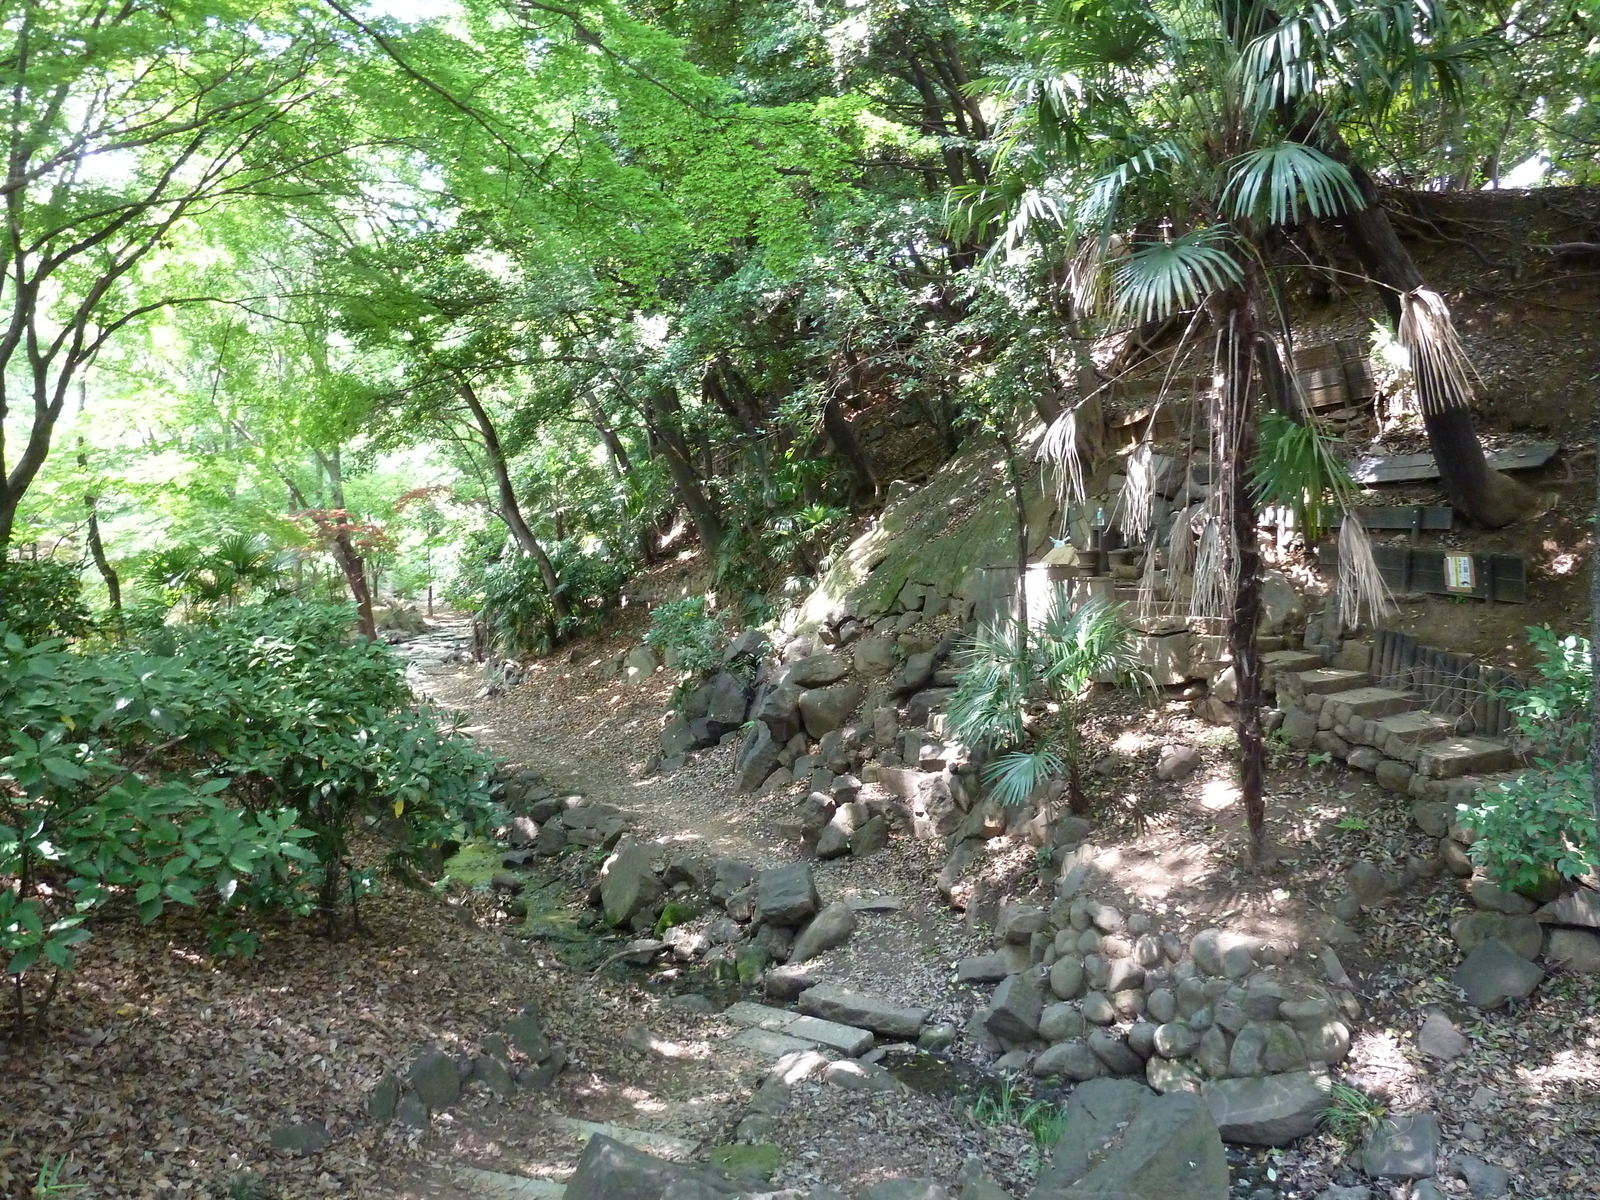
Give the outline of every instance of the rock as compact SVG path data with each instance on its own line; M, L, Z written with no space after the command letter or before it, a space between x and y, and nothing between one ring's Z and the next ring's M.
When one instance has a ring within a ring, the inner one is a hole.
M1058 1077L1080 1082L1100 1077L1106 1069L1090 1049L1086 1040L1075 1039L1054 1045L1036 1058L1031 1067L1032 1073L1039 1078Z
M393 1118L398 1106L402 1086L399 1079L393 1074L385 1074L367 1097L367 1112L375 1121L384 1122Z
M1450 805L1446 802L1420 799L1412 800L1411 810L1414 821L1422 832L1433 838L1444 838L1447 834L1453 813Z
M607 923L615 927L624 926L638 913L653 903L661 894L662 888L654 872L651 850L640 843L627 841L603 865L600 878L601 905Z
M1363 1140L1359 1153L1360 1166L1369 1177L1380 1179L1386 1178L1410 1180L1432 1177L1435 1173L1440 1132L1437 1115L1431 1113L1387 1118L1371 1129Z
M460 1095L461 1078L454 1059L435 1046L428 1046L414 1061L408 1074L412 1093L430 1109L435 1110L445 1108L455 1103Z
M861 701L864 691L858 684L841 684L841 685L804 691L799 698L799 709L803 725L808 735L814 739L820 739L827 733L840 729Z
M1446 839L1440 843L1440 859L1447 871L1459 878L1470 877L1475 871L1474 865L1462 846L1454 840Z
M1452 977L1465 994L1468 1003L1478 1008L1487 1009L1497 1008L1512 1000L1524 999L1532 993L1545 976L1542 969L1523 958L1504 942L1497 939L1489 939L1480 944L1457 968Z
M779 756L783 748L775 738L768 724L759 720L751 723L736 757L735 766L735 785L742 792L755 792L777 767Z
M1083 993L1085 986L1085 974L1082 960L1071 954L1059 958L1051 965L1049 973L1049 986L1052 993L1061 1000L1074 1000Z
M958 896L958 890L966 873L983 855L983 845L976 840L966 840L957 843L952 849L936 880L937 890L946 901L958 907L965 907L965 899Z
M1179 1021L1169 1021L1156 1027L1153 1046L1155 1053L1167 1058L1190 1057L1198 1048L1200 1037L1187 1023Z
M1199 1093L1202 1087L1202 1078L1191 1064L1157 1057L1149 1058L1146 1064L1146 1079L1151 1088L1162 1094L1175 1091Z
M1227 1200L1229 1179L1228 1168L1216 1127L1201 1097L1182 1092L1157 1094L1141 1083L1125 1080L1095 1079L1079 1085L1068 1102L1064 1134L1051 1151L1049 1164L1041 1169L1031 1200L1067 1200L1071 1197L1121 1193L1150 1200Z
M274 1148L287 1151L302 1157L316 1154L328 1145L332 1138L325 1124L319 1121L279 1125L272 1129L269 1136L270 1143Z
M1416 1044L1419 1052L1429 1057L1445 1061L1454 1060L1468 1049L1468 1040L1443 1013L1435 1011L1427 1015L1417 1035Z
M1051 1044L1085 1037L1088 1031L1088 1025L1082 1014L1074 1004L1062 1002L1046 1006L1041 1012L1037 1031L1040 1037Z
M1303 617L1305 613L1304 606L1298 593L1285 575L1277 571L1263 571L1261 587L1261 617L1263 629L1269 632L1280 632L1287 626Z
M821 904L809 863L797 861L786 865L761 871L756 880L756 907L762 922L798 928L819 911Z
M1469 892L1473 901L1479 908L1509 915L1521 915L1533 913L1537 907L1532 900L1503 888L1485 877L1475 877L1469 883Z
M986 955L968 956L957 963L957 979L963 983L998 983L1010 975L1026 969L1029 964L1026 955L1018 955L1013 947L1005 947Z
M1363 1186L1332 1186L1320 1193L1315 1200L1373 1200L1372 1190Z
M1091 991L1086 994L1080 1002L1080 1010L1087 1021L1093 1024L1103 1026L1113 1024L1117 1018L1117 1012L1110 998L1101 992Z
M877 1064L844 1060L830 1063L822 1072L823 1082L854 1091L894 1091L899 1089L899 1083L888 1070Z
M819 859L826 860L844 856L850 852L852 839L858 826L866 820L866 807L858 803L839 805L821 832L816 843L815 852ZM811 799L818 799L821 793L813 793Z
M1506 1195L1510 1184L1510 1174L1506 1169L1474 1156L1462 1155L1454 1159L1452 1164L1457 1172L1466 1181L1473 1196L1479 1200L1498 1200Z
M994 1036L1006 1041L1024 1042L1037 1036L1042 1008L1042 992L1039 979L1035 973L1030 971L1006 977L995 991L984 1024Z
M1349 1053L1351 1041L1351 1030L1342 1020L1332 1019L1298 1029L1297 1034L1307 1061L1312 1064L1332 1064L1342 1061Z
M662 729L659 735L660 751L663 759L681 757L696 745L696 737L689 721L680 714L672 717Z
M504 1027L505 1036L515 1048L534 1062L542 1062L551 1054L551 1048L536 1009L528 1007L516 1016L507 1021Z
M1351 891L1363 907L1371 907L1381 902L1391 891L1391 880L1380 868L1366 861L1358 861L1346 872L1346 881Z
M669 1187L680 1184L701 1184L698 1191L686 1189L681 1193L702 1200L720 1196L735 1196L742 1190L731 1179L710 1167L696 1167L660 1159L601 1134L595 1134L590 1138L566 1187L565 1200L661 1200Z
M850 852L853 857L863 858L887 847L889 839L889 826L886 818L881 815L870 817L852 836L850 842Z
M1216 1079L1227 1075L1231 1053L1231 1043L1228 1034L1217 1026L1212 1026L1202 1033L1201 1042L1195 1056L1195 1062L1207 1076ZM1193 1017L1191 1021L1199 1018Z
M922 1179L894 1179L872 1184L860 1194L860 1200L950 1200L950 1193L942 1186L932 1180Z
M1250 1078L1215 1079L1202 1084L1201 1093L1216 1123L1223 1140L1234 1144L1280 1146L1314 1132L1329 1104L1327 1083L1309 1071Z
M1019 944L1026 944L1034 934L1044 931L1049 926L1049 912L1041 907L1017 903L1002 905L995 929L996 935L1003 941Z
M843 678L849 672L850 666L841 656L824 652L796 660L786 665L780 672L780 681L804 689L828 686Z
M503 1099L508 1098L516 1092L516 1083L507 1065L501 1058L491 1054L481 1054L474 1057L471 1078L485 1085L496 1095Z
M1541 921L1554 924L1600 928L1600 892L1583 886L1578 887L1538 910L1538 917Z
M707 686L705 718L717 727L716 736L738 727L745 721L749 699L744 681L738 676L730 672L724 671L715 675Z
M1129 1076L1133 1075L1142 1076L1144 1072L1144 1060L1136 1053L1122 1036L1106 1028L1097 1028L1089 1034L1088 1045L1091 1051L1106 1067L1111 1074Z
M758 871L749 864L732 858L722 858L715 862L710 890L712 900L725 906L730 897L754 883Z
M1468 910L1457 916L1450 926L1451 933L1464 952L1470 953L1485 941L1492 939L1503 941L1522 957L1532 960L1538 956L1543 944L1545 930L1532 916L1509 916L1502 913L1490 911Z
M873 996L850 992L832 985L820 984L800 993L798 1005L802 1013L866 1029L889 1038L915 1041L928 1015L927 1009L900 1007Z
M1600 974L1600 935L1580 929L1558 929L1551 932L1545 958L1547 964L1572 972L1588 974Z
M654 648L649 646L640 646L631 651L623 660L624 680L630 687L641 684L659 669L660 661Z
M820 954L845 944L857 929L857 919L854 911L848 903L836 902L827 906L803 928L795 940L787 961L794 964L803 963Z
M1156 768L1156 777L1162 781L1180 781L1185 779L1202 765L1202 757L1199 751L1192 747L1180 745L1163 746Z
M880 634L872 634L862 637L855 645L853 655L854 667L858 674L865 676L883 676L893 670L897 657L893 638ZM884 740L880 745L888 744Z

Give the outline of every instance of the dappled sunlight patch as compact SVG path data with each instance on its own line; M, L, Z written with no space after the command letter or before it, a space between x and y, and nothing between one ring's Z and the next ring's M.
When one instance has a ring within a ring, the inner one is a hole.
M1240 791L1237 783L1230 778L1214 778L1208 780L1201 786L1199 800L1201 807L1211 812L1221 811L1232 807L1240 798Z

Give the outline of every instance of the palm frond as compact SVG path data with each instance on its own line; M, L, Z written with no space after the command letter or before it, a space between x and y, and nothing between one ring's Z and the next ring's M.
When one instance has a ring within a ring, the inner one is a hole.
M1129 455L1125 471L1125 483L1119 498L1116 515L1119 527L1128 543L1148 540L1154 503L1153 446L1149 441L1143 441Z
M1374 623L1394 607L1393 597L1376 564L1369 537L1352 508L1346 508L1339 539L1338 607L1341 621L1346 628L1356 628L1360 623L1361 614L1365 612Z
M1055 490L1058 508L1065 513L1073 506L1085 503L1087 495L1083 464L1079 449L1077 416L1078 406L1076 405L1062 412L1047 428L1037 450L1037 457L1054 468Z
M1214 504L1208 501L1205 518L1196 548L1190 611L1192 616L1219 616L1224 614L1224 596L1232 594L1231 581L1227 566L1228 559L1223 534L1223 521Z
M1474 393L1470 378L1475 372L1456 331L1447 304L1439 294L1424 287L1401 295L1401 317L1397 333L1398 342L1409 354L1413 375L1430 375L1433 387L1418 387L1426 413L1431 414L1453 406L1445 401L1453 397L1462 407L1469 403Z
M1221 198L1225 210L1236 220L1264 217L1275 226L1299 221L1302 197L1312 217L1328 217L1364 207L1363 198L1347 168L1317 149L1299 142L1287 140L1240 155L1227 164L1228 176Z
M954 739L974 748L992 751L1020 745L1026 736L1021 716L1032 681L1032 668L1017 621L1007 619L998 624L980 626L969 643L955 654L960 681L947 709L947 724Z
M995 800L1003 807L1014 807L1023 804L1041 784L1062 773L1066 764L1059 754L1046 745L1031 752L1012 751L1003 755L984 769L983 778Z
M1244 275L1230 247L1231 237L1225 226L1213 226L1191 232L1168 243L1156 242L1139 246L1115 268L1112 278L1117 316L1144 321L1168 316L1176 312L1199 307L1207 296L1240 283Z
M1269 412L1261 418L1257 456L1251 468L1251 488L1257 505L1279 504L1291 508L1295 515L1296 525L1309 545L1319 539L1326 526L1324 515L1328 508L1344 508L1356 487L1345 464L1334 451L1338 440L1322 435L1313 422L1298 423L1283 413Z
M1128 676L1138 664L1133 652L1132 629L1124 617L1121 605L1096 597L1074 606L1061 589L1057 589L1043 619L1036 640L1043 681L1050 694L1061 699L1075 699L1095 678Z
M1156 173L1159 169L1191 163L1194 157L1187 148L1175 140L1166 139L1143 149L1093 180L1077 207L1072 224L1080 228L1107 229L1115 224L1116 213L1124 192L1136 179Z

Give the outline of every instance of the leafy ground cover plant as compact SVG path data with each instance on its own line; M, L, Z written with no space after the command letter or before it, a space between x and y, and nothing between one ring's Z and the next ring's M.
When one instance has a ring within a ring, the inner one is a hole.
M1534 679L1525 686L1505 690L1522 739L1532 748L1535 767L1496 787L1479 791L1472 804L1459 806L1460 823L1478 836L1469 853L1501 886L1534 895L1561 879L1579 878L1596 869L1597 843L1592 796L1592 765L1586 756L1592 720L1590 704L1590 642L1577 636L1559 637L1547 627L1529 627L1528 635L1539 656Z
M81 572L78 564L47 559L38 561L0 558L0 623L25 641L32 642L52 638L81 636L92 628L90 613L82 598Z
M117 901L135 904L142 920L155 920L168 904L207 907L226 925L263 909L322 914L332 931L342 899L353 901L376 885L375 873L355 860L351 836L361 827L378 825L389 838L389 866L419 862L462 826L479 829L491 819L488 757L412 703L398 663L376 644L348 637L352 616L347 608L283 601L239 608L207 626L180 630L163 655L132 648L83 655L58 642L29 643L0 629L0 969L13 985L13 1026L19 1030L43 1013L98 909ZM25 996L27 978L41 970L50 972L44 993Z
M727 643L727 633L721 622L707 611L705 596L696 596L657 605L652 609L650 627L645 636L645 642L669 654L676 666L696 676L708 673L720 664L721 654Z

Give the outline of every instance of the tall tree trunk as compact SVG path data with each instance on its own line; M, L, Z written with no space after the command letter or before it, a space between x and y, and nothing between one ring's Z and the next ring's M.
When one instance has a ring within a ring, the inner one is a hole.
M119 576L105 554L98 518L98 497L92 492L85 495L85 505L87 512L86 542L93 561L107 588L109 605L113 612L120 613L122 606ZM81 418L86 410L86 380L80 376L78 414ZM87 470L88 460L84 439L79 436L77 461L79 466Z
M1475 431L1467 396L1449 379L1419 364L1414 374L1428 437L1444 488L1454 508L1467 519L1489 529L1509 525L1532 510L1534 497L1528 489L1489 467ZM1401 296L1426 286L1426 280L1394 230L1372 178L1353 159L1340 138L1331 151L1347 165L1367 205L1344 218L1354 246L1366 270L1377 281L1387 313L1398 326Z
M824 429L833 443L835 451L846 466L852 478L853 497L857 503L863 503L877 497L879 485L871 462L855 433L836 395L830 389L823 407L822 419Z
M1597 488L1595 538L1590 544L1589 563L1591 574L1591 657L1592 687L1590 717L1591 723L1590 763L1592 779L1592 802L1596 823L1596 846L1600 849L1600 459L1596 460L1596 480ZM1600 420L1595 426L1600 433Z
M1220 427L1212 429L1212 462L1220 464L1220 482L1229 527L1223 532L1228 561L1225 568L1234 585L1227 621L1228 648L1237 683L1236 728L1240 753L1240 792L1248 826L1252 856L1260 863L1271 858L1265 827L1264 782L1265 748L1261 715L1262 700L1258 630L1261 611L1260 553L1257 538L1257 515L1250 487L1249 466L1255 457L1257 416L1254 371L1261 338L1256 300L1248 281L1245 289L1235 289L1221 296L1216 315L1225 369Z
M714 500L705 488L691 461L691 453L676 419L677 399L665 389L658 389L651 394L649 402L649 419L658 449L666 461L680 500L689 514L708 559L716 555L725 533L721 514Z
M362 634L372 641L378 640L371 595L367 584L364 561L348 530L349 520L342 485L342 465L340 452L336 450L329 454L315 453L327 477L331 504L341 515L335 518L332 550L344 576L352 599L358 609L358 625Z
M458 389L471 414L484 444L486 456L496 485L500 515L520 548L534 559L543 584L550 598L558 630L566 626L570 613L552 562L523 515L510 474L507 461L495 427L471 384L461 381Z

